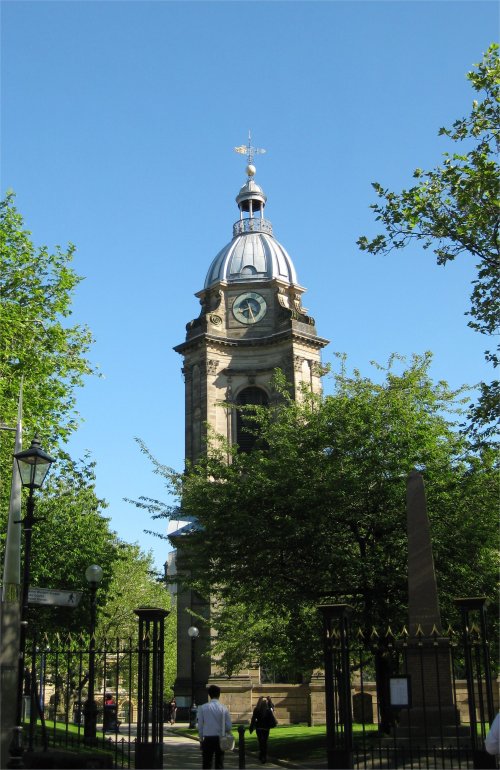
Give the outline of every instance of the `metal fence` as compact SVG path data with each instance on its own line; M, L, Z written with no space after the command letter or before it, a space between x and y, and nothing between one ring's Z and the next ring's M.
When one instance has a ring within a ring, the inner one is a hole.
M411 635L406 627L395 633L390 627L383 632L349 628L349 611L342 605L324 607L325 693L327 732L327 767L333 768L496 768L495 759L483 750L484 738L493 719L498 700L494 703L490 655L483 608L477 605L464 606L462 629L416 629ZM457 686L458 679L467 681L467 692ZM470 618L477 611L478 617Z
M164 610L145 609L138 611L139 625L137 638L104 640L91 647L87 638L48 636L35 640L29 654L30 666L26 668L24 694L25 750L29 752L41 748L45 750L53 748L83 751L91 750L102 762L102 767L162 767L163 719L164 618L167 614ZM89 673L94 670L94 700L97 706L97 723L95 734L90 739L85 727L85 717L89 688ZM91 654L95 658L91 666Z
M484 609L477 600L461 600L462 628L416 628L411 635L407 629L351 629L348 610L342 605L324 607L326 755L328 768L402 768L410 770L437 768L463 769L496 767L494 759L483 751L484 738L498 706L498 694L493 691L494 672L491 668ZM156 768L162 766L163 720L163 627L161 610L141 610L138 639L115 639L95 644L95 698L97 706L97 731L90 745L85 735L84 718L90 667L88 639L56 636L39 638L31 648L25 683L26 750L31 751L41 746L101 752L102 767ZM466 680L466 689L457 684Z
M45 636L33 645L30 655L30 669L26 671L24 697L25 723L30 724L25 731L26 750L31 751L40 747L75 749L85 746L84 733L84 708L88 693L89 651L88 640L83 638L63 637L57 635L51 638ZM111 753L115 767L131 767L133 763L138 687L138 641L116 639L95 645L95 699L97 706L97 729L95 738L92 742L92 751Z

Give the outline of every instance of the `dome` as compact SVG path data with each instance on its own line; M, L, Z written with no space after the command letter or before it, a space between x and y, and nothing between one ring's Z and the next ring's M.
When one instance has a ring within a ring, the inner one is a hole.
M258 185L257 185L253 179L249 179L241 189L236 199L236 201L242 211L249 211L251 200L253 205L252 208L254 211L264 207L267 200L267 198L262 188Z
M205 289L217 282L224 281L231 283L256 280L262 281L276 278L291 284L298 284L294 266L290 257L284 247L268 232L259 231L257 232L247 232L238 235L217 254L210 267L205 282ZM237 222L235 227L241 224ZM260 223L261 219L255 220ZM241 220L247 222L251 220Z
M263 213L267 198L262 188L252 178L256 167L249 165L246 169L250 176L237 195L236 200L240 213L240 218L233 226L233 240L229 243L217 254L208 271L205 282L205 289L220 281L224 281L230 283L279 279L290 284L297 284L297 278L291 258L284 247L274 238L271 222L263 217Z

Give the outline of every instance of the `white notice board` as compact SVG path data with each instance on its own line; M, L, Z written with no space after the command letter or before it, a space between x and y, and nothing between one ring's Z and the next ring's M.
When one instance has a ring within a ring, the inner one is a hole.
M399 708L404 707L408 708L411 707L411 685L409 676L403 676L399 677L389 677L390 687L390 706Z

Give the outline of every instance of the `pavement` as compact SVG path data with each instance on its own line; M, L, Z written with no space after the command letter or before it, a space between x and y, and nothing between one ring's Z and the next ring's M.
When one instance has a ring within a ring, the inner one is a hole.
M164 770L201 770L202 762L199 741L180 734L183 729L187 729L188 725L180 723L170 727L164 726L164 733L163 766ZM284 766L268 762L261 764L256 754L246 752L245 763L246 770L254 770L258 768L277 768ZM224 764L225 770L234 770L239 767L239 757L237 748L232 752L225 752ZM286 767L291 767L287 763Z
M188 722L171 725L163 724L163 770L202 770L202 758L199 741L196 737L190 737L183 734L188 728ZM270 768L300 768L300 766L280 760L274 759L265 763L261 763L257 754L247 750L245 754L245 770L252 770ZM106 738L110 741L134 741L136 734L136 724L121 724L119 733L107 733ZM232 752L225 752L224 762L225 770L236 770L239 766L239 754L237 746L237 736L236 741L236 749Z

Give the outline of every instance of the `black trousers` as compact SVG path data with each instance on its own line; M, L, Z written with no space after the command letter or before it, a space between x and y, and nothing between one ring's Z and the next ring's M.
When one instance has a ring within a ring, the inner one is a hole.
M267 757L267 746L269 734L269 729L259 728L257 726L256 731L259 747L259 757L261 761L266 761Z
M220 749L219 736L208 736L203 738L202 747L202 763L203 770L210 770L212 767L212 760L215 754L215 769L223 769L224 765L224 752Z

